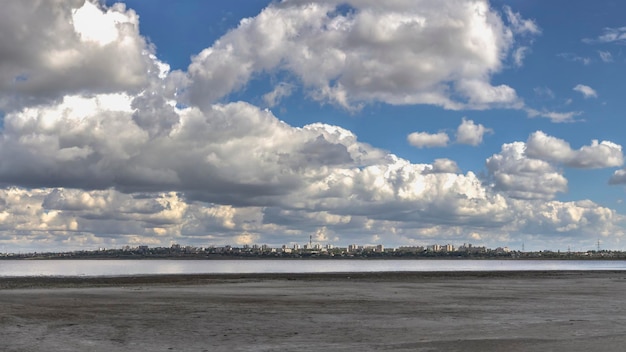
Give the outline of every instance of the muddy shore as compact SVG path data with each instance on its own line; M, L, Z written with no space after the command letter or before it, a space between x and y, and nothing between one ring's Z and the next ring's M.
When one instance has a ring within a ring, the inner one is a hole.
M0 278L0 351L352 351L356 350L435 351L622 351L626 342L626 271L582 272L542 272L399 273L169 275L101 278Z

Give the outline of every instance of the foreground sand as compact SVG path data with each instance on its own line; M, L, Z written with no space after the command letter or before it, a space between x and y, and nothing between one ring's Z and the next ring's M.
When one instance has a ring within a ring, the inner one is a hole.
M385 350L408 351L624 351L626 344L626 272L501 272L497 273L430 273L222 275L163 276L95 279L0 279L0 351L364 351Z

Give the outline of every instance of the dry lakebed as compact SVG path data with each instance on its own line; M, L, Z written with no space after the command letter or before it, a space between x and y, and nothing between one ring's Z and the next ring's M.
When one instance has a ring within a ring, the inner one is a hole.
M274 274L164 275L124 277L62 278L47 277L0 278L0 351L328 351L624 351L626 344L626 271L543 271L538 272L481 272Z

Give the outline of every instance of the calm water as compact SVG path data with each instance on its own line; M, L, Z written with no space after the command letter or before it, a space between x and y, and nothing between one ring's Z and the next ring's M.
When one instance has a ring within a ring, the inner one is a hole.
M0 277L57 276L79 277L84 276L112 276L164 274L267 273L311 273L356 272L415 271L427 272L432 271L475 271L570 270L626 270L626 261L600 261L516 260L208 260L204 261L200 260L0 260Z

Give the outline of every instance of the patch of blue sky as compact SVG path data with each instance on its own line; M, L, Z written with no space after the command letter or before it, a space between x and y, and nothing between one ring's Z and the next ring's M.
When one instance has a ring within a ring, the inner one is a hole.
M140 15L140 31L156 46L159 59L169 64L173 70L177 69L186 70L192 56L209 47L218 39L228 31L237 27L242 19L255 16L270 3L266 0L231 0L226 2L220 1L179 1L173 2L169 0L129 0L124 2L128 7L133 9ZM110 5L119 1L106 0L105 4Z

